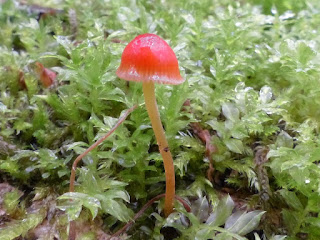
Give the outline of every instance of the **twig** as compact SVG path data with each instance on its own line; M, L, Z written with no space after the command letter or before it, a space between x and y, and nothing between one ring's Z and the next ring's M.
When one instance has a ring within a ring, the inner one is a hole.
M211 136L208 130L202 128L200 124L201 123L195 122L191 123L190 124L190 125L193 131L205 145L206 149L205 155L209 160L209 168L207 171L207 177L211 183L212 181L213 183L213 178L212 178L214 171L212 155L215 153L217 153L217 147L211 143ZM185 111L187 111L186 106L187 107L190 107L191 104L189 99L184 102L182 110ZM187 110L190 112L192 112L192 109Z
M207 171L207 177L211 183L212 181L213 183L213 179L212 176L214 171L213 164L212 154L216 153L217 152L217 148L211 142L211 136L208 130L204 130L199 123L195 122L190 124L194 132L200 139L205 145L206 149L205 155L209 160L209 168Z
M72 32L71 39L74 40L75 40L77 36L78 32L78 26L77 15L75 9L69 9L68 14L68 16L71 28L71 34Z
M82 159L84 157L91 151L94 149L107 138L114 132L127 117L133 110L137 108L137 104L126 111L124 115L120 118L119 119L115 126L110 129L110 131L93 144L83 153L78 156L74 161L72 166L70 180L69 192L74 192L74 187L75 177L77 165ZM70 223L69 234L69 240L75 240L76 235L75 228L75 221L71 221Z
M160 194L148 201L141 209L133 218L132 220L128 222L128 223L107 239L107 240L111 240L114 237L116 237L130 229L130 228L138 218L142 216L142 215L146 210L147 208L151 206L151 204L160 199L166 196L164 195L166 194ZM175 194L175 199L177 200L183 205L187 212L191 212L191 209L188 203L182 198L176 195Z
M269 161L268 160L267 155L269 151L269 147L259 146L255 149L256 151L254 161L255 165L255 169L260 187L260 200L263 204L265 209L267 209L268 205L267 201L268 202L272 194L269 183L269 179L267 171L264 164Z
M124 115L120 118L114 127L112 127L108 133L102 137L88 148L85 152L79 155L74 161L72 167L70 179L70 183L69 192L73 192L74 190L75 173L76 171L77 165L81 159L87 155L88 153L94 149L100 144L114 132L127 117L133 110L137 108L137 104L126 111Z
M36 4L29 4L28 1L19 1L17 5L19 5L16 7L20 10L22 10L32 14L40 14L38 15L47 14L51 15L60 14L64 12L64 11L60 9L50 8L51 7L46 7Z

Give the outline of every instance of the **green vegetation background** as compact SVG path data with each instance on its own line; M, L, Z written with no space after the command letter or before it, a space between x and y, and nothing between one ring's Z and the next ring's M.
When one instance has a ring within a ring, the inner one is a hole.
M140 1L118 0L81 0L25 2L8 0L0 2L0 183L0 239L55 239L67 239L67 221L76 219L80 239L101 239L122 226L151 198L164 192L164 175L162 163L143 101L141 85L120 80L115 75L125 45L137 35L148 32L157 34L166 40L176 53L185 83L178 86L157 86L156 91L161 116L174 158L178 194L190 202L193 212L188 214L177 204L177 211L167 219L161 216L162 201L148 210L123 239L282 239L320 239L320 141L319 137L320 101L319 35L320 17L320 0L252 0L242 1L220 0ZM67 194L72 161L114 125L122 112L135 104L140 105L110 138L86 157L77 172L76 194ZM189 123L196 123L211 133L211 142L218 150L212 155L213 179L209 181L207 173L210 163L206 155L206 148ZM47 68L58 73L53 85L44 89L36 72L35 62L40 62ZM261 149L265 150L267 155L259 155ZM188 99L190 106L182 107Z

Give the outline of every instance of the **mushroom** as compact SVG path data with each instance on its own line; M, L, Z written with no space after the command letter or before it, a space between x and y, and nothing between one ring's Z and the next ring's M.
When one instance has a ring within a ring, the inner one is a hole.
M154 83L177 85L184 82L184 79L180 75L178 62L175 54L171 48L163 39L156 35L147 33L138 36L126 46L122 54L120 67L117 69L116 73L119 78L129 81L133 81L142 82L146 108L152 125L159 148L160 153L163 157L166 181L165 203L164 210L165 216L168 216L173 210L173 203L175 195L175 177L173 161L172 157L160 118L160 117L155 96Z

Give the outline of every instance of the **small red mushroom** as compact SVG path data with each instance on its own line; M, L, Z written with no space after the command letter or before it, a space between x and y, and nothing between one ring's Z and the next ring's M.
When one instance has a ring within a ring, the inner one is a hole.
M116 73L118 77L130 81L135 81L142 82L145 101L146 106L159 148L159 150L163 158L166 178L166 187L164 213L167 217L173 210L173 203L175 195L175 177L173 161L165 135L158 110L154 88L154 83L168 84L175 85L183 83L184 79L180 75L178 62L175 54L169 45L160 37L154 34L144 34L138 36L127 45L124 50L121 59L121 63Z

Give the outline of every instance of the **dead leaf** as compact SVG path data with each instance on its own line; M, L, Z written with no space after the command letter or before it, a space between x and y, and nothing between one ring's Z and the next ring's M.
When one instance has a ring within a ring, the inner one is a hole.
M35 63L36 67L36 71L41 82L44 87L47 88L53 85L55 82L57 74L51 70L47 68L46 68L39 62L37 62Z

